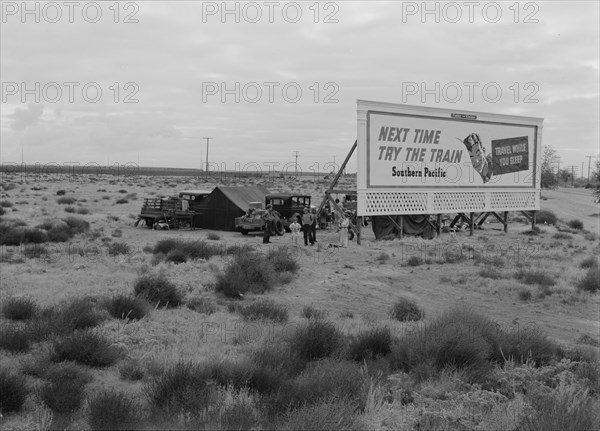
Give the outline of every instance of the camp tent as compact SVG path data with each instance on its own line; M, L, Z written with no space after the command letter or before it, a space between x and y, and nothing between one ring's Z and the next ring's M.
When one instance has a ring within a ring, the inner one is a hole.
M195 227L218 230L231 231L235 231L235 218L242 216L246 213L251 206L251 202L265 202L265 196L270 193L265 187L258 185L259 186L237 187L217 187L203 200L201 209L202 215Z

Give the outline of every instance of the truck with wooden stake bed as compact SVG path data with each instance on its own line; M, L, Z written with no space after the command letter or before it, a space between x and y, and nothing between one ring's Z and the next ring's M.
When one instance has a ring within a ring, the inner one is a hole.
M142 220L148 228L156 228L159 226L164 226L168 228L195 227L195 221L202 213L201 208L201 204L204 200L211 192L200 190L183 190L176 196L156 198L145 198L138 218L134 225L137 227Z

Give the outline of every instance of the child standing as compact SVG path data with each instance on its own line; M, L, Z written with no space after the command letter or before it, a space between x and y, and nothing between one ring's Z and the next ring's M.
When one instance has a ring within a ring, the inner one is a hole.
M298 240L300 237L300 232L301 226L296 219L292 222L289 227L291 231L292 243L296 245L298 244Z
M340 243L341 247L348 247L348 235L349 219L344 215L342 220L340 224Z

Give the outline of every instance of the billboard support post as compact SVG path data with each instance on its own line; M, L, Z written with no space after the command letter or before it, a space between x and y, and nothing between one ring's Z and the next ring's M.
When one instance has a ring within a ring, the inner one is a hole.
M472 211L470 214L470 236L473 236L474 230L474 214Z

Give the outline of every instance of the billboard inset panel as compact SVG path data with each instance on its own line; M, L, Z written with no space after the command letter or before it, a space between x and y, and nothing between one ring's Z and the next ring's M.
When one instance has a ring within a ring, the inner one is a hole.
M530 149L528 136L518 137L491 141L493 166L492 171L493 175L497 176L515 172L519 172L528 171L529 167L529 159Z

